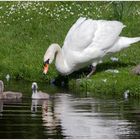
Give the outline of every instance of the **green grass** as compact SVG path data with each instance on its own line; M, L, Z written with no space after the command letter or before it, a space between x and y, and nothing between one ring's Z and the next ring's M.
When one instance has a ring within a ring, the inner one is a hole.
M122 35L127 36L140 36L140 1L134 2L102 2L104 1L99 2L95 1L89 2L46 2L6 2L2 1L4 2L0 2L0 63L0 78L4 79L7 73L9 73L13 79L22 79L30 81L37 80L35 81L45 82L58 76L58 73L55 68L54 63L50 66L49 74L45 76L42 74L43 62L43 57L46 50L48 46L52 43L56 42L62 46L64 40L67 32L72 25L80 16L85 17L96 19L119 20L123 22L127 27L123 30ZM134 75L130 72L132 68L136 65L140 63L140 44L138 43L133 45L129 48L114 55L116 57L120 60L114 64L115 63L110 61L109 56L105 58L103 64L98 65L96 74L88 79L84 79L82 74L78 76L82 79L78 84L76 88L80 90L85 90L87 87L89 91L104 93L118 93L120 94L126 90L129 89L132 94L139 94L140 90L139 86L140 78ZM119 74L113 74L107 73L104 71L111 68L119 70ZM69 84L71 88L74 82L76 81L76 76L71 76L70 74L69 79L70 79ZM103 82L102 79L107 79L106 83Z

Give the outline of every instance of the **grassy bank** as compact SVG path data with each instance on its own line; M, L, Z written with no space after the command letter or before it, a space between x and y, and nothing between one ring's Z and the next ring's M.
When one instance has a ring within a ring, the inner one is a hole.
M5 78L6 74L10 74L13 79L23 79L31 81L35 80L38 81L48 81L59 75L55 68L53 63L50 67L49 72L47 76L42 75L43 61L43 56L47 48L50 44L55 42L62 45L67 32L74 22L81 16L96 19L121 20L127 27L123 30L122 35L127 36L140 36L140 2L133 2L128 2L0 2L0 61L1 59L0 68L0 78L3 79ZM89 91L99 92L112 92L112 91L121 93L123 91L128 89L137 94L140 92L139 86L140 78L132 74L131 74L130 70L136 65L140 63L140 46L138 42L128 49L114 55L116 57L119 59L118 62L112 62L109 56L105 58L103 63L98 66L96 74L87 80L83 78L78 82L77 88L82 90L88 87ZM104 72L108 69L116 69L120 72L115 74ZM75 77L70 75L69 78L70 79L69 84L72 85L76 82ZM83 77L83 74L78 76Z

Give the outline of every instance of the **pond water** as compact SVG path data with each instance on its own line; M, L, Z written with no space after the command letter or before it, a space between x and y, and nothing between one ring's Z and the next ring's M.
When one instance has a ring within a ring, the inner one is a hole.
M85 93L72 93L65 89L61 88L61 89L54 86L48 86L45 84L39 84L39 89L47 93L51 96L49 100L32 100L31 97L32 92L31 89L31 83L21 81L17 82L13 81L6 83L5 81L5 90L20 91L23 93L23 100L14 100L10 101L6 100L0 100L0 138L15 138L20 139L22 138L31 139L29 138L38 139L36 138L45 139L49 138L52 139L56 138L59 139L63 138L68 139L76 139L89 138L102 139L107 138L120 139L127 138L125 139L134 138L140 138L140 100L132 98L126 100L122 98L108 97L96 97L84 94Z

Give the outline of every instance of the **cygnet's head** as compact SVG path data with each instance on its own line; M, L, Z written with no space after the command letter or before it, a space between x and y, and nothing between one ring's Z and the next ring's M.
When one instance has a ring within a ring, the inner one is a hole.
M32 83L32 87L31 87L33 92L36 92L38 88L38 86L36 82L34 82Z
M3 93L4 87L3 81L1 79L0 81L0 94Z

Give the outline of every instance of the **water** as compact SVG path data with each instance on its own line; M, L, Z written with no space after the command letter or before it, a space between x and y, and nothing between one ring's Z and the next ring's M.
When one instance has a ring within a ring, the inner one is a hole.
M12 81L5 84L6 90L19 91L23 92L23 99L10 101L4 100L0 100L0 138L15 138L19 139L23 138L32 138L34 139L41 138L45 139L50 138L55 138L59 139L64 138L78 139L87 138L99 139L109 138L118 139L123 138L128 139L133 138L140 138L140 103L139 99L135 99L133 98L127 99L111 97L92 97L79 93L70 93L69 91L52 86L48 86L44 84L39 84L40 89L45 92L49 93L52 97L48 100L31 100L31 83L23 82L24 81L16 82Z

